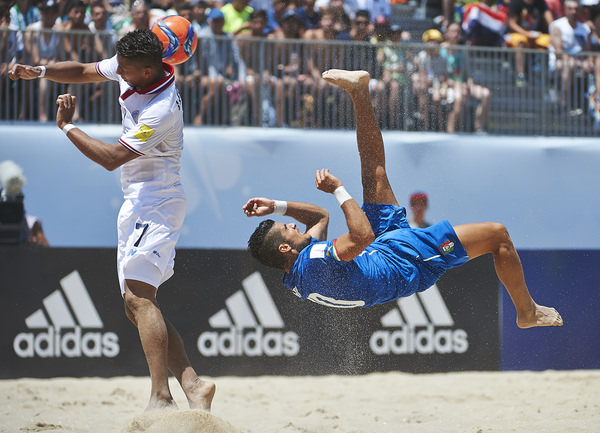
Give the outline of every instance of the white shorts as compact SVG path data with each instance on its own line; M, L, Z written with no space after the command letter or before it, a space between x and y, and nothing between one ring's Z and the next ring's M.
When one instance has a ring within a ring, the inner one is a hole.
M118 234L117 268L120 287L123 296L125 292L124 283L126 279L141 281L151 285L157 288L174 274L175 246L178 240L186 211L186 201L183 197L152 200L154 201L125 200L119 213L117 222Z

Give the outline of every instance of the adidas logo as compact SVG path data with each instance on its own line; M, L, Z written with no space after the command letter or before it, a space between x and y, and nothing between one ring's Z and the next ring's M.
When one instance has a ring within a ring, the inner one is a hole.
M197 343L198 350L204 356L267 356L271 357L282 356L295 356L299 353L298 335L293 331L283 332L284 323L269 292L267 287L259 272L255 272L242 281L243 290L238 291L225 300L226 308L222 309L209 318L209 324L214 329L222 329L223 331L207 331L200 334Z
M389 329L375 331L370 337L369 344L372 352L378 355L398 354L465 353L468 349L468 334L462 329L447 329L454 326L454 322L446 305L436 285L434 285L425 291L417 293L406 298L400 298L397 302L398 307L391 310L382 317L380 321L382 326Z
M40 332L23 332L18 334L13 341L13 347L16 354L22 358L32 358L36 356L43 358L56 358L64 356L69 358L82 357L106 357L111 358L117 356L120 351L117 334L110 332L82 332L82 328L87 329L102 329L104 325L78 272L74 271L59 281L63 291L58 289L43 299L43 306L25 319L25 323L28 329L35 330L44 330Z

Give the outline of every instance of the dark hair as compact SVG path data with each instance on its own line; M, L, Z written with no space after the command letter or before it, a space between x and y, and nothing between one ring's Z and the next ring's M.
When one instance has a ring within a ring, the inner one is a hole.
M83 1L79 0L72 0L67 4L66 11L70 11L75 8L79 8L78 7L86 9L88 7L87 6Z
M156 67L162 65L163 44L156 35L151 30L145 29L130 31L120 39L116 44L116 50L118 55L124 58L137 61L144 67Z
M355 15L356 18L361 17L366 18L370 23L371 17L370 11L365 9L361 9L356 12Z
M270 267L283 270L286 264L285 257L279 251L279 245L283 242L283 238L279 232L272 229L276 221L268 219L261 222L249 239L248 244L248 249L254 258L264 265Z
M259 10L261 9L257 10L254 10L250 15L249 19L252 20L256 18L261 18L267 21L267 14L265 10Z

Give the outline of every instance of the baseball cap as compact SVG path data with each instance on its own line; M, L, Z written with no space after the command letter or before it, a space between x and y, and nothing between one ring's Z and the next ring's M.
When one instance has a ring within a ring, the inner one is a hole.
M427 42L432 40L437 41L443 41L443 37L440 31L436 29L431 29L427 30L423 33L422 38L423 42Z
M412 204L416 202L423 202L426 204L428 201L428 197L426 193L418 191L410 195L410 203Z
M207 16L207 18L210 22L211 21L215 19L224 19L225 17L223 13L220 9L214 8L212 9L211 9Z
M286 20L289 18L295 18L299 20L301 20L300 16L297 13L295 9L287 9L283 15L282 20Z

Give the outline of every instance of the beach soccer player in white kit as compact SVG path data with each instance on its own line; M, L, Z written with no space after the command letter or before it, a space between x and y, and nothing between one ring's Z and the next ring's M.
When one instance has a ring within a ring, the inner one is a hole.
M200 380L189 362L182 340L176 329L161 313L156 297L158 287L173 275L175 248L186 213L186 201L179 174L181 153L183 146L183 120L181 99L176 88L173 67L162 62L162 43L150 30L138 30L126 34L116 45L117 56L95 63L61 62L44 67L15 65L8 74L13 79L25 79L44 78L63 83L101 82L110 80L119 81L121 93L119 100L122 112L123 134L116 144L106 143L90 137L72 123L77 98L67 93L58 97L57 125L85 156L109 170L121 167L121 181L125 200L118 215L118 277L127 317L137 326L151 376L152 387L148 410L175 405L168 384L168 369L178 379L192 409L209 410L216 389L213 383Z

